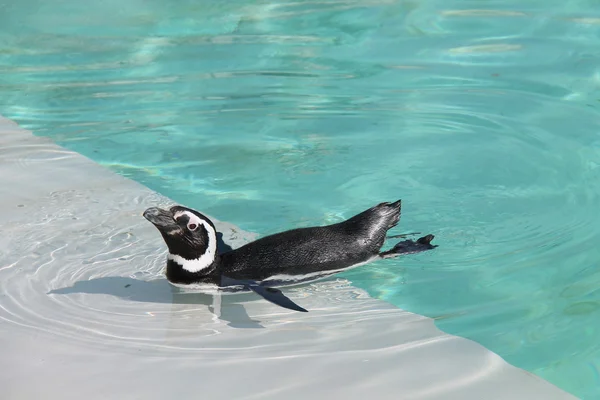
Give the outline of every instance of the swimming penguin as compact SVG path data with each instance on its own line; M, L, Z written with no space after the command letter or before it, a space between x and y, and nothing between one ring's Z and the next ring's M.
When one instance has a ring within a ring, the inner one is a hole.
M320 279L351 268L378 260L396 257L402 254L416 253L436 248L431 243L434 237L431 233L416 240L404 240L386 251L380 252L386 238L387 231L398 224L401 213L401 200L391 203L387 202L381 203L342 222L329 225L294 229L266 236L236 249L219 253L217 249L217 232L214 224L200 212L178 205L166 210L154 207L148 208L143 214L160 232L168 248L166 277L171 284L181 287L211 287L221 291L251 290L267 300L285 308L304 312L308 311L293 302L273 286L286 286Z

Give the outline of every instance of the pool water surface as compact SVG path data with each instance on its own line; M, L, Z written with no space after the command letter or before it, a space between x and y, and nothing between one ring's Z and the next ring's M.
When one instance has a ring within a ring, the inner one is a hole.
M208 1L145 1L86 3L67 1L0 3L0 113L23 126L184 204L263 235L294 227L337 222L382 201L403 200L403 217L396 232L433 232L440 247L434 251L373 264L341 275L370 294L406 310L434 318L441 330L479 342L512 364L532 372L583 399L599 398L600 328L600 216L597 211L600 189L600 11L592 1L322 1L318 2Z

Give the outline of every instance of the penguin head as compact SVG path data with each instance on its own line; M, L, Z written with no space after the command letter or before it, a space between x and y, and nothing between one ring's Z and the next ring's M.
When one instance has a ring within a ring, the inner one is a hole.
M167 210L154 207L146 209L142 215L159 230L168 248L169 253L168 259L180 265L187 272L198 272L212 265L217 254L217 239L215 226L206 216L194 210L181 206L174 206Z

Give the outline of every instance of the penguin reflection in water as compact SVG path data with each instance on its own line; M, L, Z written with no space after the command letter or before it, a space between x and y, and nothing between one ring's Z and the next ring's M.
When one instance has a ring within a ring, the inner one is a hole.
M166 275L168 281L175 286L200 290L239 291L252 291L269 301L285 308L304 312L308 311L293 302L275 287L314 281L370 262L433 249L438 246L430 244L434 237L431 233L416 240L403 240L387 251L381 251L388 230L398 224L401 212L401 200L390 203L385 201L342 222L329 225L294 229L266 236L236 249L221 253L217 252L217 231L212 221L198 211L181 206L173 206L167 210L154 207L147 209L143 214L160 232L168 248Z

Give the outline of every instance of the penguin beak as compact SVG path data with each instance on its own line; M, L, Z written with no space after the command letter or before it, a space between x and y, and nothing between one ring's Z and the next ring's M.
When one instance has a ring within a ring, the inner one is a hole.
M164 210L156 207L152 207L144 210L143 217L145 218L154 225L160 230L174 229L178 229L179 227L170 211Z

